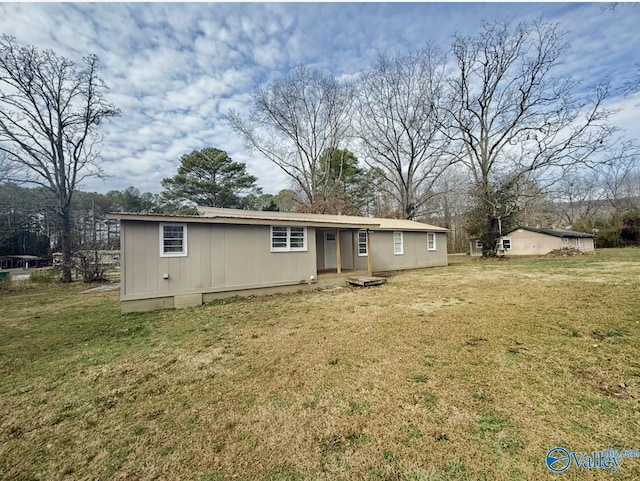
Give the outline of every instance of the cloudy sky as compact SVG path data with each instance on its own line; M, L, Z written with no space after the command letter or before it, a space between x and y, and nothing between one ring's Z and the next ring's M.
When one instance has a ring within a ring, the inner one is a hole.
M99 55L104 65L103 77L110 88L107 99L120 108L123 114L104 127L106 138L101 149L104 170L111 176L105 181L87 181L81 189L100 192L136 185L141 191L160 192L160 180L175 173L181 155L209 146L226 150L234 160L244 162L267 194L287 187L287 179L272 163L246 148L221 117L231 108L243 113L249 112L251 94L255 86L285 74L296 64L312 64L338 75L352 75L372 64L382 52L415 50L429 41L448 47L456 33L476 33L482 20L505 19L532 20L540 16L549 21L558 22L567 33L571 48L562 67L590 87L606 77L619 86L634 75L634 65L640 63L640 7L621 3L612 9L597 3L165 3L0 3L0 33L14 36L20 42L51 49L76 61L90 53ZM612 97L610 105L621 109L614 121L626 129L629 137L640 138L640 96Z

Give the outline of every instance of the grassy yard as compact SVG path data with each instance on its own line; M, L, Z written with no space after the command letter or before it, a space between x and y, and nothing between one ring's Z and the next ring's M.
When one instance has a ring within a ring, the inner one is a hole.
M624 458L618 472L572 468L555 476L545 465L545 453L555 445L576 451L640 449L640 249L603 250L590 257L485 261L453 256L449 267L411 271L391 277L385 286L365 289L349 288L221 302L188 310L119 315L118 293L80 294L86 285L51 285L0 296L0 475L3 479L334 480L515 480L640 479L640 458Z

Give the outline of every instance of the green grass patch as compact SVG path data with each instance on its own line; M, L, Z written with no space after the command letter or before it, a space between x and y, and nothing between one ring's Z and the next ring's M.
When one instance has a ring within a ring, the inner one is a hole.
M478 420L478 428L483 432L488 432L493 433L501 431L509 425L509 421L505 418L500 416L493 412L488 412L483 414L482 414Z
M428 376L425 374L417 374L413 376L413 382L418 383L426 383L428 380Z
M48 283L59 282L61 273L59 269L53 268L49 269L41 269L32 271L29 276L28 280L32 283Z
M437 396L433 392L426 390L421 392L421 396L422 404L425 408L429 409L433 409L437 403Z

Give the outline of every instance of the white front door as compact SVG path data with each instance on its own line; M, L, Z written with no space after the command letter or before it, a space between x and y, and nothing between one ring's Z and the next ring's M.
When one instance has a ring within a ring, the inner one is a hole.
M325 232L324 242L325 264L325 269L337 269L336 258L336 236L335 232Z

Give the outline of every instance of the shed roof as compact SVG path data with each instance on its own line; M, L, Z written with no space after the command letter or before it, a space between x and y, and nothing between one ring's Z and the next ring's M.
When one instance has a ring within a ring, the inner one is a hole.
M141 221L171 222L214 223L269 225L275 224L284 225L301 225L332 228L351 228L381 230L437 232L448 232L448 229L410 220L337 215L260 211L207 207L197 206L198 215L139 214L129 213L108 213L106 218L113 219Z
M28 260L26 261L33 260L45 260L46 258L38 256L32 255L17 255L7 254L9 255L4 255L0 256L0 259L9 259Z
M572 231L572 230L553 228L536 228L525 226L519 226L510 230L505 236L519 229L525 230L538 233L549 235L556 237L585 238L591 238L595 235L587 233Z

